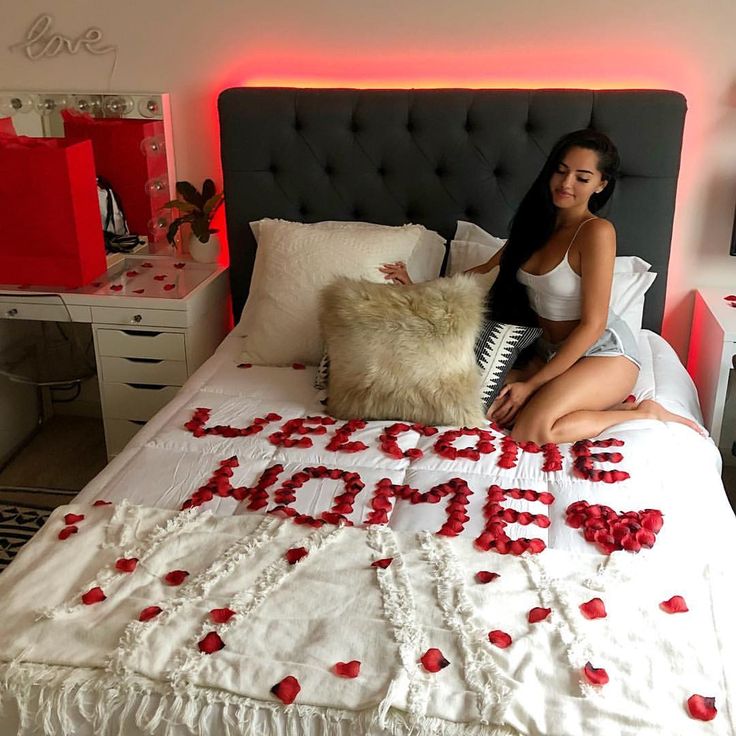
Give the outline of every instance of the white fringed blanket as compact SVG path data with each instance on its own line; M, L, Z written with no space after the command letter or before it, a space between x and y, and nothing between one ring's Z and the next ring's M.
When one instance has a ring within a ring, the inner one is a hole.
M396 532L388 528L304 527L265 514L218 517L198 509L182 512L125 505L76 505L57 510L40 533L0 578L0 693L7 715L18 711L19 733L69 734L80 719L90 724L92 733L328 734L561 735L734 734L733 576L690 555L664 561L647 554L578 555L549 549L540 554L516 556L478 551L470 540ZM718 715L708 722L692 718L685 703L694 694L715 698ZM669 614L659 605L677 595L683 596L689 611ZM79 532L60 540L70 515ZM608 684L592 685L584 668L594 680L607 673Z

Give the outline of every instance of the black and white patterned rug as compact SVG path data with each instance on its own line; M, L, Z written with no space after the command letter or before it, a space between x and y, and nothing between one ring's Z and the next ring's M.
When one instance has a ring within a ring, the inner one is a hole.
M55 507L71 501L78 491L51 489L23 488L0 486L0 572L9 564L24 544L42 527Z

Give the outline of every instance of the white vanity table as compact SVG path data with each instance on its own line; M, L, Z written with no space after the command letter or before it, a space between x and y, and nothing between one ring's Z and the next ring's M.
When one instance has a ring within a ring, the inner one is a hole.
M0 317L4 319L89 322L93 334L108 457L116 455L148 419L170 400L189 376L208 358L225 335L229 324L229 290L226 268L213 264L202 264L173 256L127 256L89 285L75 289L55 289L47 287L0 285Z

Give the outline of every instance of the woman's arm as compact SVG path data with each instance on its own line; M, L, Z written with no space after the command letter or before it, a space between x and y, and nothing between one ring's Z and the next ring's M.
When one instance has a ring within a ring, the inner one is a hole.
M530 378L528 382L533 391L560 375L573 365L595 342L603 333L607 324L613 273L616 251L616 238L614 226L608 221L601 219L590 224L594 227L586 228L585 239L581 244L582 310L580 322L565 340L555 355L540 371Z

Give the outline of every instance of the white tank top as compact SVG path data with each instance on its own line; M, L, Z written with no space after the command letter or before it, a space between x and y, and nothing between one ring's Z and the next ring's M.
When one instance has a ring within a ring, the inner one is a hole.
M517 281L525 286L531 307L538 316L548 320L557 321L579 320L582 315L582 297L581 278L570 266L568 257L570 248L574 242L580 230L585 223L597 218L593 217L583 221L577 229L560 263L551 270L543 274L536 275L519 268L517 272Z

